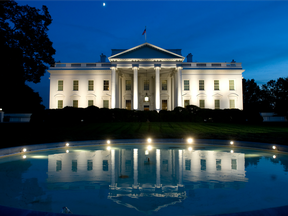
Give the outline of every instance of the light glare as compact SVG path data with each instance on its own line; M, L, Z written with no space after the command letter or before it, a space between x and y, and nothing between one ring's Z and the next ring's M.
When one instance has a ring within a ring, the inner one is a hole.
M104 6L107 4L103 3L103 7Z
M276 149L276 146L272 146L273 149Z
M232 141L230 141L230 144L233 145L235 143Z
M152 150L152 146L149 145L147 148L148 150Z
M23 159L27 158L26 157L26 155L23 155Z
M145 155L149 155L149 151L147 150L145 150Z
M234 151L232 150L229 152L234 153Z
M69 145L69 143L66 143L67 148Z
M192 151L192 147L189 147L188 150L191 151Z
M193 139L192 138L188 138L187 141L187 142L191 144L193 141Z
M108 146L107 149L108 150L110 150L112 148Z
M21 151L26 152L28 150L25 148Z
M69 153L69 150L66 150L66 153Z
M147 139L148 143L151 143L152 139L150 138Z
M273 155L274 160L276 157L276 155Z
M110 144L111 143L110 140L107 140L107 144Z

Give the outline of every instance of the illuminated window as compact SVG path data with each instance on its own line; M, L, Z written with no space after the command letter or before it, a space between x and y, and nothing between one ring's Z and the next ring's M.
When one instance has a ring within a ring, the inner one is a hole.
M216 100L214 101L215 107L215 109L220 109L220 100Z
M93 102L95 101L91 100L88 100L88 106L93 106L94 105Z
M191 169L191 160L185 160L185 170L186 170L190 171Z
M189 104L190 106L190 100L184 100L184 105L185 109Z
M162 100L162 110L167 110L167 100Z
M79 83L78 80L74 80L73 83L73 91L78 91L79 87Z
M184 80L184 89L185 91L189 91L189 80Z
M109 108L109 100L103 100L103 108Z
M73 107L78 108L78 100L73 100Z
M77 160L72 160L72 172L77 172Z
M235 100L229 100L230 108L230 109L234 109L235 107Z
M108 164L108 160L103 160L103 166L102 167L103 171L108 171L108 167L109 169L108 165L109 166Z
M214 80L214 90L219 90L219 80Z
M205 108L205 100L199 100L199 107L203 109Z
M221 159L216 159L216 169L217 171L221 171Z
M88 91L93 91L94 89L94 81L93 80L89 80L88 83Z
M126 108L127 110L131 110L131 100L126 100Z
M229 80L229 90L235 90L234 81L235 80Z
M199 90L204 90L204 80L199 80Z
M62 109L63 107L63 100L58 100L58 109Z
M231 159L231 169L236 170L237 170L237 160L235 159Z
M167 80L162 80L162 90L165 91L167 90Z
M56 172L58 172L62 170L62 161L61 160L57 160L56 163Z
M63 91L63 80L58 80L58 91Z
M132 80L127 80L125 81L126 83L126 91L131 91L132 86L131 81Z
M144 80L144 90L147 90L148 92L149 88L149 80Z
M103 87L104 92L105 91L109 91L109 80L104 80Z
M91 160L87 160L87 171L89 171L93 170L93 161Z

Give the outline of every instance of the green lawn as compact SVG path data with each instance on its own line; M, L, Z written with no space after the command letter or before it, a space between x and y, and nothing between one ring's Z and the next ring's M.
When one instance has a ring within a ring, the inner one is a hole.
M1 141L0 148L31 144L57 142L62 141L92 140L103 139L125 139L146 138L149 136L153 138L186 138L190 136L196 139L221 139L228 140L249 141L288 145L288 124L266 124L235 124L213 123L201 123L179 122L142 122L137 123L133 122L118 122L114 123L99 123L67 125L63 125L19 123L6 123L0 124Z

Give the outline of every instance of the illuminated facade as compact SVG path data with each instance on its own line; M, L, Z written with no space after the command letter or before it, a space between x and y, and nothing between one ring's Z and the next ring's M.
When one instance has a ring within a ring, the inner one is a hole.
M185 58L181 53L181 49L164 49L148 43L145 43L127 50L112 49L112 55L108 58L110 62L105 62L105 56L101 54L101 62L93 63L57 63L47 71L50 73L50 102L49 109L62 108L66 106L85 107L92 105L99 107L131 109L138 110L173 110L176 106L184 107L188 105L195 105L202 108L219 109L235 108L239 109L243 109L242 83L242 64L233 61L229 63L201 62L193 62L191 53L187 57L187 61L184 62Z

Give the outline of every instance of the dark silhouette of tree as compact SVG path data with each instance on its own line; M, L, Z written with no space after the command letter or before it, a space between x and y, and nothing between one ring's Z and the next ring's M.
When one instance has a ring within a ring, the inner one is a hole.
M31 88L25 85L25 81L38 83L48 68L48 66L54 63L54 58L52 57L55 53L55 49L52 47L52 43L49 39L47 34L48 28L52 21L51 17L46 6L43 6L41 10L28 6L19 6L15 1L3 1L0 5L0 50L3 55L0 59L1 68L0 79L0 105L4 111L9 112L12 106L17 106L20 113L23 107L30 112L39 108L44 108L39 104L37 105L29 103L30 101L41 102L42 100L39 96L39 94L34 92Z

